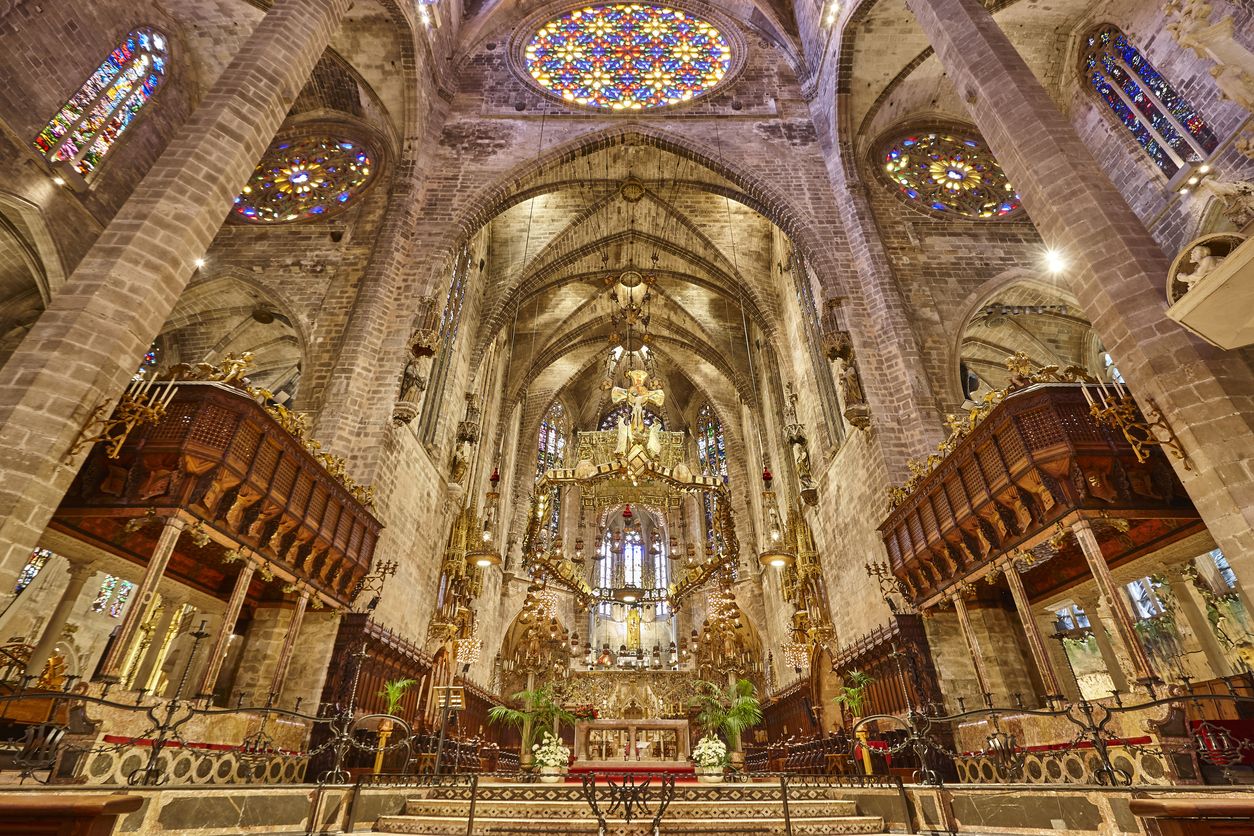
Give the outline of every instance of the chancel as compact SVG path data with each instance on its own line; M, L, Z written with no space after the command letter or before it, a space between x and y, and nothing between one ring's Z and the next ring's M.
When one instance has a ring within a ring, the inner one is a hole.
M612 832L1139 834L1254 831L1254 176L1254 9L1239 0L813 0L684 0L662 3L441 0L0 1L0 756L0 831L183 834Z

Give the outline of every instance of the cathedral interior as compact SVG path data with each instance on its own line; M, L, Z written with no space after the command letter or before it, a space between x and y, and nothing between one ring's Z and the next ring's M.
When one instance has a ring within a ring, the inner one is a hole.
M631 832L1121 834L1254 833L1254 231L1254 9L1244 0L716 0L575 5L539 0L0 0L0 719L0 832L168 834Z

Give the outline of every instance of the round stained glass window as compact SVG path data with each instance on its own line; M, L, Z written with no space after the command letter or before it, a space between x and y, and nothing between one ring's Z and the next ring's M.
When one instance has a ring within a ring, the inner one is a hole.
M535 82L568 102L612 110L644 110L688 101L709 91L723 80L731 66L732 50L727 36L710 23L684 12L663 6L618 4L577 9L544 24L524 48L525 68Z
M906 134L883 146L880 171L911 205L943 215L982 219L1006 217L1020 210L1020 200L1001 167L981 139L954 133L922 132Z
M367 187L373 176L375 166L370 149L358 141L323 136L282 141L271 145L240 194L236 197L233 212L236 219L256 223L277 223L321 217L349 204Z

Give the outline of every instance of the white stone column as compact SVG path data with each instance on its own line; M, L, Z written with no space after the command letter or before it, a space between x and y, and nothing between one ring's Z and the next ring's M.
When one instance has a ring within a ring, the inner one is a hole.
M1115 636L1125 652L1131 667L1132 678L1137 684L1148 685L1159 680L1152 663L1134 627L1135 619L1129 611L1127 600L1113 579L1091 524L1086 520L1079 520L1072 525L1072 529L1096 582L1102 610L1108 614L1109 621L1115 628Z
M1028 597L1021 577L1013 561L1003 568L1031 652L1046 693L1041 695L1047 699L1061 696L1058 678L1047 651L1037 623L1033 615Z
M1090 596L1076 598L1076 603L1085 613L1088 618L1093 635L1104 664L1116 690L1125 692L1129 690L1129 675L1133 673L1125 654L1118 653L1111 636L1117 637L1110 628L1113 620L1103 602L1094 593Z
M981 695L984 698L991 693L990 681L978 640L972 627L966 602L961 593L956 593L951 597L962 633L970 654Z
M211 696L218 679L230 639L246 597L255 569L254 563L246 562L242 567L225 610L216 636L210 647L197 695Z
M151 615L157 590L181 533L187 523L179 516L170 516L165 519L155 550L146 568L144 576L132 593L130 602L116 636L101 669L100 679L115 681L121 676L133 641L140 625L146 623Z
M1203 609L1199 606L1198 595L1190 580L1184 573L1188 563L1167 567L1165 574L1175 600L1191 631L1195 635L1203 653L1214 676L1219 677L1231 676L1233 672L1230 664L1217 638Z
M270 700L277 704L283 689L295 644L297 639L310 597L310 592L309 588L303 588L300 592L284 638L284 642L275 668L270 687Z
M40 676L66 625L74 606L86 583L96 572L95 563L78 563L71 561L66 568L69 579L38 641L32 651L25 672L27 676Z

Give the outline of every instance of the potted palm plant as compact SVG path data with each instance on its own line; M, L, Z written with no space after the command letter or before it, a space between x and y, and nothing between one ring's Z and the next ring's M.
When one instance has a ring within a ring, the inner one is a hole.
M374 767L374 773L380 773L388 738L394 728L394 718L399 718L397 714L405 694L417 681L411 678L404 678L385 682L383 689L377 694L384 699L384 714L389 715L380 719L377 727L378 735L378 747Z
M762 722L763 714L753 683L745 679L739 679L724 689L710 682L700 682L698 695L693 699L693 704L698 710L697 723L707 737L721 733L726 741L730 762L734 768L739 769L743 766L744 758L741 748L741 740L744 732Z
M873 682L873 676L857 670L852 670L845 674L844 683L839 693L835 696L834 701L842 711L842 723L844 711L848 711L851 723L855 726L865 707L867 687ZM866 774L872 774L873 768L868 744L869 734L865 728L858 728L854 734L860 745L862 766Z
M865 704L867 687L873 682L873 678L868 674L857 670L851 670L844 676L844 684L839 693L835 696L834 701L842 710L842 720L844 711L848 711L851 720L856 721L862 714Z
M523 708L516 708L506 705L493 706L488 713L489 721L496 724L519 728L521 738L520 763L525 768L530 766L533 760L535 737L540 731L552 732L557 722L574 723L575 716L559 704L552 686L546 685L535 689L517 692L511 696L511 700L520 704Z

